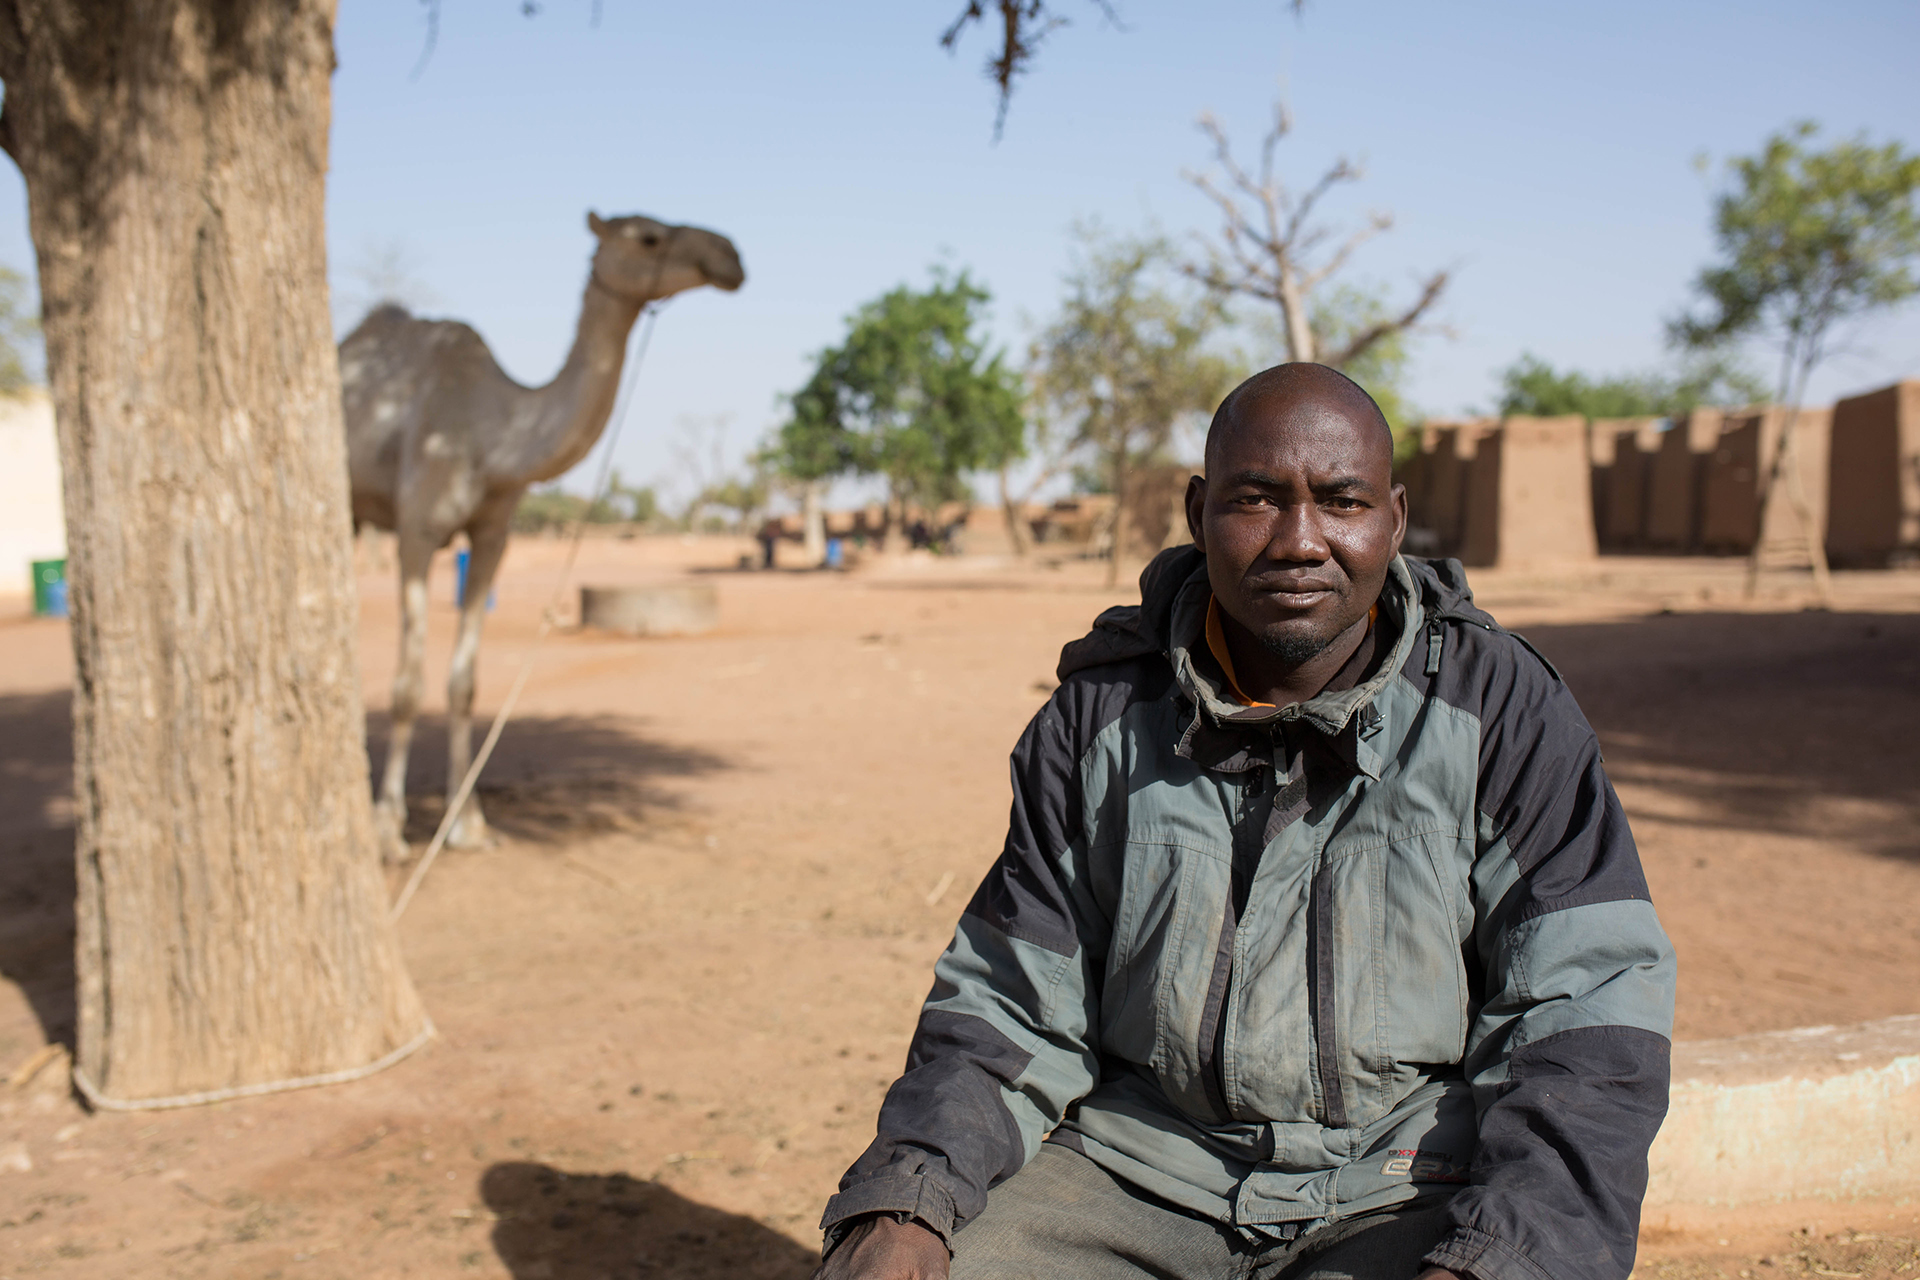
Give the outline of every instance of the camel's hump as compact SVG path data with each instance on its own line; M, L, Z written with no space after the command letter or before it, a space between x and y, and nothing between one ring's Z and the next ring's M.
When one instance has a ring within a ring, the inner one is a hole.
M356 350L374 349L397 353L407 349L440 353L433 358L491 357L483 338L468 324L455 320L418 318L397 304L385 304L371 311L340 344L343 357Z

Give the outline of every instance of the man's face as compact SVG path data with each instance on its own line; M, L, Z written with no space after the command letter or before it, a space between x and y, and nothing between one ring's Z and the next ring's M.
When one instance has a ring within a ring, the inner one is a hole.
M1206 479L1190 481L1186 510L1194 543L1206 555L1210 582L1222 610L1290 667L1308 661L1367 614L1380 595L1389 563L1399 549L1406 525L1405 491L1392 483L1391 442L1377 421L1335 395L1280 390L1236 404L1232 422L1212 443Z

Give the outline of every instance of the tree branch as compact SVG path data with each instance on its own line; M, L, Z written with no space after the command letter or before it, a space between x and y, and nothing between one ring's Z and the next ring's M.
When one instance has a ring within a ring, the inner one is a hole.
M1444 271L1435 274L1427 281L1415 302L1400 315L1377 323L1357 333L1340 352L1324 358L1322 362L1336 368L1342 368L1357 359L1376 344L1392 335L1413 329L1424 315L1439 299L1449 281L1450 274Z

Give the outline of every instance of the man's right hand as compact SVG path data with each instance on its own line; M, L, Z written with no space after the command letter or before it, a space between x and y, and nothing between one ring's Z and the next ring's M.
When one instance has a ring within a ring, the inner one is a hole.
M936 1233L916 1222L899 1223L889 1215L878 1215L856 1222L826 1260L813 1274L812 1280L948 1280L950 1258L945 1244Z

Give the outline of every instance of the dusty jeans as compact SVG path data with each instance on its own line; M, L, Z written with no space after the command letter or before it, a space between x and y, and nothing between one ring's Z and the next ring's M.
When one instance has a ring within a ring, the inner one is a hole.
M955 1236L951 1280L1312 1280L1412 1280L1422 1269L1420 1260L1441 1238L1443 1198L1336 1222L1290 1241L1252 1239L1231 1227L1190 1214L1132 1190L1084 1156L1055 1144L1046 1144L1022 1171L990 1192L985 1211Z

